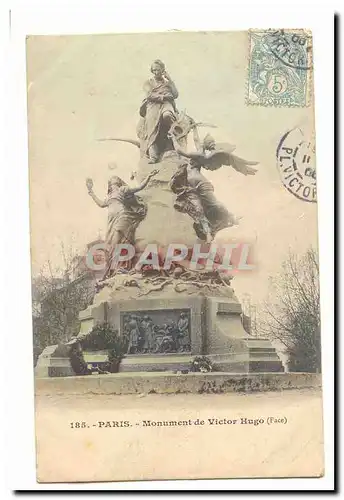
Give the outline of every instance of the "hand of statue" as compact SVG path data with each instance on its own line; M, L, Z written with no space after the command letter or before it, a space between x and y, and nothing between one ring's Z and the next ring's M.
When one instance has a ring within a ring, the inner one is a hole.
M163 74L163 75L166 79L170 81L171 79L171 78L168 72L167 71L166 69Z
M156 169L151 172L150 173L148 176L149 178L153 177L159 173L159 170Z
M86 180L86 184L89 194L92 191L93 187L93 180L91 178L87 178Z

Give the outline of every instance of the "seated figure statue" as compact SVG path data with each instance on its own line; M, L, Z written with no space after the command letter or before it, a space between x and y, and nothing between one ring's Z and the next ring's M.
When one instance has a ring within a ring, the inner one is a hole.
M137 133L140 140L142 153L148 156L150 164L158 162L162 154L168 149L173 147L169 138L168 133L177 116L177 110L175 104L175 100L178 96L177 88L166 70L163 61L156 60L152 63L151 70L153 77L146 81L144 85L144 89L146 96L141 105L140 110L141 119L138 126Z

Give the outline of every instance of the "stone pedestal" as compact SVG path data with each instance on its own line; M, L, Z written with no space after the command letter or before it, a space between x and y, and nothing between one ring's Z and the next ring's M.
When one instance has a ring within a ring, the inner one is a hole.
M94 325L105 322L109 323L123 336L130 317L134 314L141 318L149 316L156 328L154 335L154 348L145 349L142 345L138 346L137 352L129 352L120 364L120 371L127 372L185 371L190 370L193 359L197 356L207 356L212 362L215 370L234 373L265 372L283 371L283 366L270 342L265 339L251 338L244 329L241 320L241 307L229 283L218 276L190 276L171 273L167 276L161 273L159 278L154 278L139 274L117 274L103 284L103 289L96 294L93 305L80 313L81 327L80 336L90 331ZM147 159L141 158L138 171L139 183L154 169L159 169L158 173L140 194L146 201L148 208L147 216L138 227L136 234L136 243L139 250L149 244L155 244L161 249L171 244L183 244L190 247L199 242L193 228L193 220L188 215L177 212L174 208L174 195L169 188L169 181L182 161L175 152L171 151L164 155L161 162L155 165L149 164ZM163 331L168 331L167 324L176 325L182 316L188 319L187 336L175 336L173 347L162 352ZM93 355L85 353L85 361L92 362ZM99 362L106 360L106 354L101 354Z
M58 345L53 345L45 348L39 357L34 371L36 378L56 377L60 376L63 377L75 375L72 368L70 361L68 357L56 356L56 352L59 347Z
M147 159L142 158L139 163L138 180L140 182L154 169L158 169L159 173L151 180L146 188L139 193L142 198L146 201L148 208L147 215L145 219L139 226L136 232L137 243L139 248L143 248L149 243L154 243L161 247L166 247L170 244L179 243L189 246L193 245L197 239L194 232L192 219L187 215L176 211L173 206L175 196L169 188L169 181L182 161L174 151L170 151L164 155L163 160L157 164L149 164Z
M207 356L212 362L215 370L234 373L265 372L276 372L283 371L283 366L269 340L249 336L242 326L241 315L241 306L230 287L226 286L220 287L210 286L201 291L194 285L184 283L183 292L177 292L181 287L182 281L174 280L162 290L148 292L148 284L138 279L140 287L124 285L126 277L118 276L110 280L107 287L98 294L94 304L80 314L81 324L81 334L87 333L97 323L108 322L123 335L124 331L124 322L127 315L134 314L140 316L148 315L159 324L167 324L183 312L189 319L190 349L186 352L156 352L128 354L122 361L119 370L124 372L161 371L184 371L190 369L191 363L195 356Z

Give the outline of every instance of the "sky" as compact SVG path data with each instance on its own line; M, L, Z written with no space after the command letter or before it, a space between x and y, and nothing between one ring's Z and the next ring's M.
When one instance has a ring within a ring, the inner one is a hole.
M269 276L277 275L290 247L296 254L302 254L311 246L317 247L317 204L299 200L284 188L276 163L276 148L283 134L294 127L301 127L307 136L313 135L313 106L298 108L254 106L246 104L249 51L249 40L246 32L196 33L171 32L155 34L130 34L79 36L30 36L27 41L28 118L32 268L34 275L49 259L54 267L61 264L61 243L78 251L84 248L88 242L106 234L107 212L96 207L87 194L85 179L92 176L96 193L101 197L105 196L109 162L117 162L116 173L128 181L131 171L137 169L139 158L138 150L126 144L96 141L105 136L135 137L139 106L143 97L142 85L150 75L150 64L156 58L162 59L179 90L178 109L187 111L195 120L216 124L216 129L201 129L201 138L208 131L220 142L225 141L236 145L235 153L247 159L259 161L258 175L245 177L227 167L207 174L214 186L216 195L230 211L243 217L240 226L223 231L220 237L254 241L257 266L255 270L236 276L233 285L239 298L248 293L256 304L266 298L269 287Z

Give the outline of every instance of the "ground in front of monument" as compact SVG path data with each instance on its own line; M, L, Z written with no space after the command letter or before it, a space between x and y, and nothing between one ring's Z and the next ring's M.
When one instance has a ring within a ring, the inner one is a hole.
M38 478L40 482L85 481L118 481L125 480L219 478L246 477L303 477L323 475L322 411L322 399L321 390L316 388L272 392L212 394L161 394L113 395L37 394L36 399L36 425L38 453ZM183 422L176 425L169 422Z

